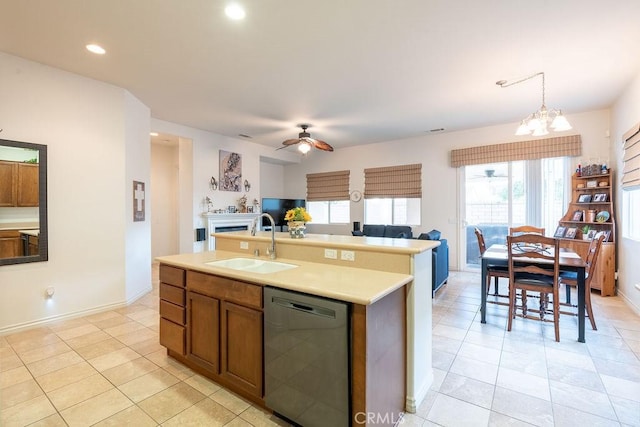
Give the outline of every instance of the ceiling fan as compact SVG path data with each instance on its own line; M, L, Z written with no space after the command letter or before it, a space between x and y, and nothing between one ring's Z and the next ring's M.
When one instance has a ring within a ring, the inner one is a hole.
M290 139L286 140L282 142L283 146L278 148L279 149L285 148L293 145L300 144L297 149L304 154L308 153L312 147L325 151L333 151L333 147L324 141L312 138L310 134L306 130L312 125L306 124L301 124L297 126L299 126L302 128L302 132L298 134L298 138Z
M473 178L489 178L487 179L496 178L504 178L508 176L500 173L497 173L495 169L485 169L483 174L481 174L473 175Z

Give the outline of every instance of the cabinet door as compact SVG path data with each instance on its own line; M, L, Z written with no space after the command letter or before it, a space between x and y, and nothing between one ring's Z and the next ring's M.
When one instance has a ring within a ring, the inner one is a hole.
M39 204L39 164L18 163L18 176L17 199L17 206L26 207L37 207Z
M16 182L17 176L17 164L14 162L4 161L0 161L0 207L14 207L17 203L17 186Z
M0 258L12 258L17 257L23 255L22 242L20 235L17 231L9 230L0 231Z
M198 364L213 373L219 374L219 326L220 300L189 291L187 294L187 358Z
M263 393L263 330L262 326L263 312L238 305L227 301L222 301L222 310L221 376L230 382L258 397L262 397Z

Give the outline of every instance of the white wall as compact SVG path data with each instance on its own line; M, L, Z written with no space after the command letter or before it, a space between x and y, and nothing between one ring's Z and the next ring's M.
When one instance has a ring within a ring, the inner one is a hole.
M260 161L260 174L261 198L289 198L284 192L284 165L272 163L267 161Z
M128 223L133 220L128 204L132 195L128 177L135 175L149 181L143 154L136 154L137 164L126 165L127 150L135 143L149 144L148 127L148 110L123 89L5 54L0 52L0 116L3 138L48 145L48 197L49 261L0 267L0 333L51 318L84 313L94 309L125 303L129 294L139 292L141 283L128 287L127 280L145 275L150 266L127 263L125 272L125 259L134 249L142 253L150 251L149 241L144 239L144 232L130 240L126 237ZM54 286L57 292L52 300L46 301L43 294L48 286ZM144 141L136 141L146 127ZM150 274L145 283L150 285Z
M250 204L254 198L261 200L261 158L268 157L280 162L296 162L300 160L298 155L281 151L276 152L273 148L237 139L152 118L150 128L154 131L179 136L179 160L180 166L179 187L190 188L190 197L185 193L180 196L181 204L179 208L182 216L180 220L180 252L200 252L205 250L205 242L195 242L195 228L206 227L202 214L207 210L204 200L207 195L213 200L213 209L223 209L231 205L237 206L239 198L246 194ZM232 192L211 189L209 184L212 176L219 182L219 150L235 152L242 156L242 180L248 180L251 185L250 191ZM191 175L184 174L183 162L191 163ZM187 140L191 141L191 148L182 150L182 143Z
M153 214L151 221L151 236L152 258L179 253L178 231L178 144L168 145L161 143L152 143L151 148L151 181L153 192L151 203Z
M421 211L422 217L421 225L412 228L415 235L435 229L441 230L443 238L448 238L451 269L458 269L462 232L462 223L459 217L458 169L450 167L450 150L461 148L523 140L529 138L513 136L517 123L424 136L414 138L340 149L332 153L312 151L303 163L285 166L284 189L287 196L304 198L306 191L306 174L346 169L350 170L350 190L364 190L364 168L422 163L422 184L423 194ZM608 110L591 112L566 116L575 129L563 134L581 134L583 144L583 157L574 159L574 168L579 163L592 158L609 158L609 143L606 137L609 125ZM328 226L311 223L306 225L309 233L349 234L353 224ZM351 221L364 221L364 201L351 204Z
M621 188L621 172L623 168L623 134L640 121L640 76L639 74L615 103L611 111L611 129L612 143L611 152L616 161L616 194L615 203L617 212L621 212L623 195ZM640 314L640 291L633 286L640 283L640 271L638 267L638 254L640 254L640 242L629 239L623 237L622 222L618 214L616 235L618 239L617 247L618 261L618 294L625 298L635 309Z

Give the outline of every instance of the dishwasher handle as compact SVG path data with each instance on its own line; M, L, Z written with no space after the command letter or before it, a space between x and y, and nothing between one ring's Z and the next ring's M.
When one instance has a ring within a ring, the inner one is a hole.
M273 303L285 308L295 310L306 312L306 313L329 318L336 319L336 312L330 309L302 303L295 301L283 298L277 297L272 297L272 301Z

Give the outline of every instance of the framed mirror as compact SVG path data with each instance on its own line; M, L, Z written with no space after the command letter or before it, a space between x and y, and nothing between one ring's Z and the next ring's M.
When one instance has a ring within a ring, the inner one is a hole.
M47 202L47 149L46 145L0 139L0 266L33 262L48 261Z

